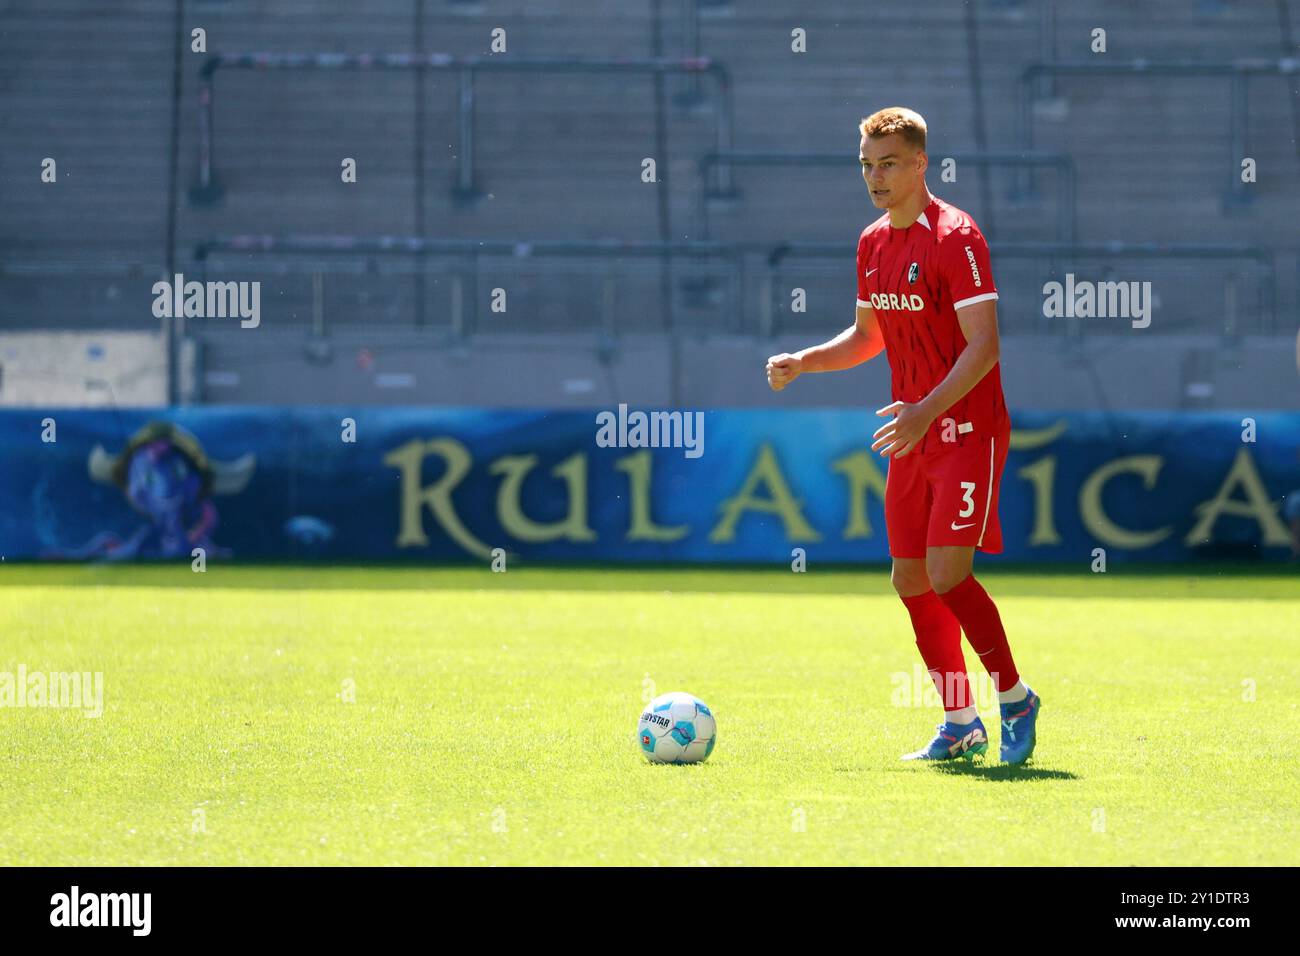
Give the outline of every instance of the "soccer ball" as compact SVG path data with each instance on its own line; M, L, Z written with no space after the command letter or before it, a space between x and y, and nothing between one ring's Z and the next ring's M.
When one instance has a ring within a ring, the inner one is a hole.
M686 692L670 692L656 697L645 706L637 725L637 735L640 748L648 760L655 763L695 763L705 760L713 750L716 740L716 721L710 709L703 701Z

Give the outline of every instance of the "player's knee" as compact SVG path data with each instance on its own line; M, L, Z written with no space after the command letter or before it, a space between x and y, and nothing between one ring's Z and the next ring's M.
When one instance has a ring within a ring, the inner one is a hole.
M904 597L922 594L931 588L931 584L923 564L919 562L915 564L901 564L896 561L892 567L891 576L891 582L897 593Z
M937 594L943 594L955 587L970 573L968 568L943 565L937 565L932 567L927 567L927 572L932 585Z

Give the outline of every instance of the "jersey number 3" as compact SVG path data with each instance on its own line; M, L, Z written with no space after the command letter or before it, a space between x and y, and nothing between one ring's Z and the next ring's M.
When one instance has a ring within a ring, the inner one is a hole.
M972 497L973 493L976 488L976 483L961 481L963 507L958 516L961 517L970 517L974 512L975 508L975 504Z

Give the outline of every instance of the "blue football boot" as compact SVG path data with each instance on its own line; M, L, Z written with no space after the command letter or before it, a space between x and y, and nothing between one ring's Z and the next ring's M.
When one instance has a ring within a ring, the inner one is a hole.
M964 725L945 722L937 726L937 734L925 748L902 756L902 760L934 760L971 759L977 754L983 754L988 748L988 735L980 718L976 717L974 721Z
M1003 763L1018 764L1025 762L1033 752L1036 741L1036 720L1041 709L1041 698L1025 685L1028 692L1026 699L1017 702L1000 705L1001 717L1001 733L1000 758Z

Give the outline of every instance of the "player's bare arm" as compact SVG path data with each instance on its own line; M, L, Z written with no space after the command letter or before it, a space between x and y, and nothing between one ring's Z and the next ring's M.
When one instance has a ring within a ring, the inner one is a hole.
M877 411L878 416L894 416L874 433L873 450L878 450L883 457L903 457L918 443L936 418L967 394L998 362L1000 353L995 300L988 300L967 305L957 311L957 319L967 344L946 376L922 401L915 403L895 402Z
M855 324L825 343L794 353L782 353L769 357L766 368L767 380L773 391L779 391L804 372L823 372L849 369L873 358L883 350L884 342L874 310L869 306L858 305L856 309Z

